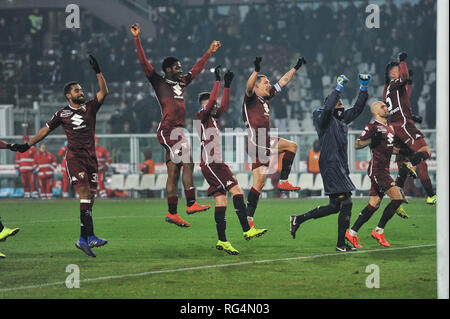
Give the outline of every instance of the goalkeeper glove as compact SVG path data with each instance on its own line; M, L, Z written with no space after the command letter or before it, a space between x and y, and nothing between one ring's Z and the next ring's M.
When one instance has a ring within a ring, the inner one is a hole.
M344 85L348 82L348 78L344 75L340 75L337 79L337 83L336 90L341 91L344 87Z
M360 90L365 91L367 91L368 87L369 84L371 79L371 75L369 74L359 74L359 81L361 85L360 88Z

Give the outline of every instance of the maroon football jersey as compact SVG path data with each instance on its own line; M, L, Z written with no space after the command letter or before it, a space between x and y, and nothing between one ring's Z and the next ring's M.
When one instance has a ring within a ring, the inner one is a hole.
M68 105L58 110L46 124L51 131L61 125L63 128L67 137L68 147L66 158L69 159L78 158L95 157L95 144L94 140L96 120L96 115L101 105L95 97L87 102L79 108L75 109Z
M405 60L400 63L400 78L395 80L391 80L389 84L385 84L383 95L383 99L387 105L391 116L390 122L400 123L413 122L412 117L410 99L410 95L407 89L407 83L409 76L407 66Z
M198 133L201 141L201 165L212 163L223 163L221 148L222 148L220 131L217 119L228 109L229 102L230 88L225 88L224 90L219 111L216 118L212 117L210 113L216 104L217 99L220 86L220 82L216 81L216 82L212 91L207 105L196 114L196 120L200 121L198 129Z
M147 59L141 45L140 39L136 39L135 41L138 57L142 67L148 79L155 91L161 110L162 118L158 128L166 130L177 127L184 127L186 110L185 103L185 92L186 86L190 84L195 77L202 71L211 55L207 51L203 56L193 67L190 72L182 76L180 82L172 81L158 74Z
M269 96L265 97L258 96L254 93L250 96L244 95L244 99L242 109L242 115L245 125L249 131L248 134L248 142L252 142L253 144L258 145L258 135L260 131L257 129L264 129L266 137L267 139L269 135L270 125L270 101L277 93L281 91L281 87L277 84L271 88ZM267 147L267 145L260 145L263 147Z
M371 177L374 171L385 171L389 172L390 162L391 157L393 150L394 144L395 132L391 124L384 124L376 120L374 120L367 125L364 130L358 138L358 140L364 141L370 138L378 131L382 132L382 139L379 145L371 149L372 158L369 164L368 171L368 175Z

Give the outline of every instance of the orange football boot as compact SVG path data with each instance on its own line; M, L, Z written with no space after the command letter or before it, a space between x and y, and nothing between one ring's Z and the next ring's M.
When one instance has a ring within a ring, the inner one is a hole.
M186 206L186 213L190 215L191 214L208 210L211 206L212 205L203 205L196 203L198 202L193 202L195 203L191 206L190 207Z

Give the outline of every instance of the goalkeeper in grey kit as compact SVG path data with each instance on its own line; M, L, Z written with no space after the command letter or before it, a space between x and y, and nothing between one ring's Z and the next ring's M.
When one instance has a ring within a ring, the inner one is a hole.
M358 97L355 104L352 108L345 110L341 98L341 93L348 80L345 75L340 75L337 79L337 84L336 88L325 100L325 106L314 111L313 115L314 125L319 137L320 143L320 154L319 163L320 171L323 181L325 194L329 196L330 201L328 205L317 207L307 213L300 215L292 215L290 218L290 230L291 236L295 239L296 232L302 223L313 218L315 219L327 216L331 214L339 213L338 220L338 236L336 248L337 251L351 251L356 249L346 243L345 234L350 225L352 203L351 192L356 189L349 176L348 160L347 155L347 145L348 125L358 117L362 112L368 99L368 87L371 77L367 74L359 74L360 90Z

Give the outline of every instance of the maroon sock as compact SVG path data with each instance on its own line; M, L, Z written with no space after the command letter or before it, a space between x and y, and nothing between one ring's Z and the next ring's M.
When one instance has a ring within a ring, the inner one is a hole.
M226 207L219 207L215 206L215 212L214 216L215 216L216 227L218 235L218 239L223 242L227 241L226 238L226 218L225 214L226 210Z
M285 151L282 160L282 167L280 175L280 179L283 180L284 180L288 179L292 166L294 158L296 154L292 152L288 151Z
M178 197L176 196L169 196L168 199L168 205L169 213L172 214L176 214L177 212Z
M417 165L418 174L422 185L424 188L427 194L427 196L431 197L435 195L432 185L431 180L429 176L427 162L423 161Z
M193 187L185 191L185 195L188 207L192 206L195 202L196 201L195 192L195 187L194 189Z

